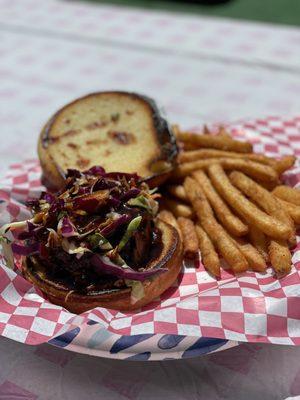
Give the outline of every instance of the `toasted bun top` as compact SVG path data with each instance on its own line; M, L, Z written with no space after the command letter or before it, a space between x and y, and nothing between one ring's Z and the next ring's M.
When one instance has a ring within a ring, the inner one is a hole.
M102 165L108 172L119 171L132 173L137 171L141 177L150 177L163 174L173 168L177 153L177 148L175 138L167 122L162 116L154 101L150 98L133 93L121 92L101 92L91 94L76 100L59 110L48 122L41 133L39 145L39 154L45 177L49 181L49 185L57 186L61 183L65 171L69 168L84 170L94 165Z

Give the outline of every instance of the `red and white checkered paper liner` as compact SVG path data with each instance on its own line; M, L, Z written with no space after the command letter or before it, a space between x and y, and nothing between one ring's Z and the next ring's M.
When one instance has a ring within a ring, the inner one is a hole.
M6 267L4 259L0 259L0 335L28 344L37 344L45 342L61 333L95 319L109 330L124 335L147 334L170 334L224 338L231 340L300 345L300 237L293 253L293 268L289 275L279 280L273 277L271 268L266 274L247 272L237 277L224 270L221 278L218 282L206 272L201 264L199 268L184 268L176 285L168 289L161 298L137 312L123 313L102 308L98 308L77 316L56 305L50 303L42 297L41 293L23 278L17 270L13 271ZM255 145L255 151L274 156L289 154L300 155L300 117L286 120L272 117L266 119L247 122L230 127L234 136L251 140ZM29 216L23 202L28 198L38 195L42 188L40 181L41 169L36 159L11 165L6 176L0 180L0 224L15 220L21 220ZM291 171L286 173L285 181L294 187L300 180L300 163Z

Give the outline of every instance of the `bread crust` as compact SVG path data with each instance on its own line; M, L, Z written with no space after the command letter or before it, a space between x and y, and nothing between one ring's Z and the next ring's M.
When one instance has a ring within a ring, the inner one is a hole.
M32 257L24 258L23 267L22 271L25 278L40 289L52 303L59 305L76 314L80 314L96 307L102 307L124 311L128 311L137 309L149 303L161 294L174 283L181 269L182 263L182 248L179 236L176 230L170 225L158 219L156 224L162 233L163 249L161 254L157 259L153 260L147 265L146 269L157 268L165 268L169 270L150 279L143 282L144 290L144 297L132 304L130 288L116 290L103 293L91 293L87 295L72 293L66 288L41 274Z
M134 93L118 91L108 91L106 92L95 92L75 100L63 107L54 114L44 126L40 134L38 144L38 153L43 173L43 182L48 189L53 191L61 189L63 185L65 172L55 162L51 154L51 130L58 116L76 103L83 101L91 97L105 95L114 95L127 96L130 98L141 101L150 109L152 116L156 136L160 145L161 153L157 160L166 160L171 166L170 170L162 173L153 173L149 172L149 176L144 177L151 188L159 185L166 181L176 163L178 151L175 137L167 121L162 115L155 102L149 97Z
M42 183L48 190L53 191L59 190L59 188L63 187L64 183L64 175L63 175L51 156L50 152L43 146L42 141L43 132L45 131L47 124L46 124L39 136L38 144L38 148L37 150L42 170Z

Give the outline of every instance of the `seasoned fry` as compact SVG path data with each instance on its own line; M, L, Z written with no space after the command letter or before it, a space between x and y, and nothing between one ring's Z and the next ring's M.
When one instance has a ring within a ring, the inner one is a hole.
M252 244L256 249L262 256L267 263L269 261L268 248L268 244L266 235L261 231L251 224L249 227L249 237Z
M229 176L231 181L237 188L251 199L263 209L267 213L271 216L277 219L286 225L290 227L291 232L291 236L289 238L289 243L296 244L296 237L294 224L288 213L282 208L276 199L272 194L248 177L240 172L232 171Z
M216 247L227 262L234 272L242 272L248 269L248 263L246 259L221 225L217 223L212 210L207 200L203 191L194 179L187 177L184 182L184 187L196 213L200 223Z
M253 161L262 164L272 166L277 172L279 176L294 165L296 158L293 156L285 156L279 160L266 156L262 154L252 153L241 153L229 151L220 150L216 149L195 149L197 150L186 151L180 152L178 159L180 163L185 163L199 160L203 159L214 158L228 158L241 159ZM185 146L185 150L187 150Z
M179 154L184 151L187 150L183 142L177 141L177 145L179 152ZM192 150L191 148L190 150Z
M195 259L197 256L199 248L198 242L198 238L196 232L195 227L192 221L189 219L183 217L179 217L177 221L182 234L183 242L183 246L184 256L187 258L191 259Z
M279 277L283 276L289 273L291 269L291 253L290 253L288 245L286 241L278 240L271 240L269 247L269 253L271 264L275 271L278 276Z
M248 232L248 228L239 218L234 215L223 200L218 193L214 188L207 176L203 171L200 170L193 173L193 176L200 185L204 192L219 221L229 232L235 236L243 236Z
M218 136L222 136L228 138L228 139L232 139L232 136L228 133L223 125L219 126L219 129L217 134Z
M207 134L210 135L211 133L206 124L204 124L203 130L203 134Z
M201 224L208 235L221 254L227 262L230 267L234 272L239 273L247 270L249 266L246 259L221 225L220 226L214 218L212 214L209 218L203 217L205 218L200 219ZM199 199L196 199L194 203L195 207L197 211L198 218L202 218L199 216L202 214L201 209L203 205Z
M187 197L193 208L196 214L196 211L193 205L194 200L198 198L203 198L205 201L204 206L205 204L205 212L210 214L213 215L213 211L209 204L203 191L203 190L195 179L194 177L187 176L184 180L183 184Z
M233 186L220 165L215 164L209 167L209 175L214 185L219 193L229 204L233 208L250 224L254 225L266 234L271 237L283 239L288 239L291 234L291 228L287 225L262 211L242 195L240 191Z
M189 142L178 141L176 142L180 144L180 149L182 149L184 151L193 151L199 148L194 144Z
M215 276L220 277L220 260L212 242L207 234L200 225L196 225L195 227L198 238L199 246L201 257L202 262L204 266L209 272Z
M241 239L233 239L239 249L245 257L248 262L250 267L253 271L262 272L266 270L267 266L267 265L264 258L263 257L255 247Z
M270 260L277 275L281 276L287 274L291 268L291 255L288 246L296 243L295 223L300 225L300 190L281 185L279 177L295 164L296 157L290 155L277 159L253 152L251 143L234 140L222 125L212 133L205 124L201 133L181 131L178 125L173 125L173 129L181 150L178 157L179 164L172 173L173 184L166 185L166 193L171 195L164 200L167 207L175 215L161 214L163 218L174 226L174 218L180 232L185 231L182 236L186 254L193 258L196 253L196 236L204 267L215 276L220 276L220 257L224 258L235 273L245 271L248 267L255 271L264 272ZM198 224L194 225L191 217L198 218Z
M252 152L252 147L251 143L238 141L223 135L215 136L204 134L201 135L196 133L184 132L179 132L177 138L181 141L195 144L199 147L220 149L225 150L247 153Z
M282 185L279 185L281 186L277 186L273 191L273 194L277 197L281 198L283 200L287 201L296 205L300 206L300 190L286 186Z
M172 124L171 127L172 130L178 141L179 139L180 141L179 136L181 132L180 128L178 124ZM211 134L211 133L206 124L204 124L203 129L202 135L203 134ZM194 134L197 134L195 131Z
M295 223L296 224L300 224L300 206L298 206L292 203L290 203L286 201L279 198L276 198L279 203L280 203L284 210L288 213Z
M278 182L268 182L264 181L256 180L257 183L266 189L266 190L271 191L276 187L278 186Z
M165 202L167 207L177 218L180 217L191 218L193 214L193 212L192 208L187 205L180 203L179 203L175 200L168 198L164 198L164 202Z
M296 160L296 157L292 156L284 156L284 157L277 161L274 167L278 173L280 175L293 166Z
M277 161L273 159L262 154L252 153L240 153L221 150L213 149L199 149L197 150L189 151L185 151L179 154L178 160L182 163L194 161L201 159L214 158L232 158L243 159L252 161L272 166L276 169Z
M157 217L167 223L171 225L177 230L181 240L182 242L182 235L179 226L175 217L170 211L166 210L161 210L163 211L160 211Z
M194 200L199 197L204 197L205 201L207 199L206 198L203 191L197 182L193 177L188 176L184 179L183 186L186 194L189 201L192 205ZM213 216L213 212L211 208L208 203L208 207L206 207L206 212L210 212Z
M172 175L174 179L182 178L199 169L205 169L214 162L219 162L219 159L202 159L204 160L200 160L182 164L179 164L174 170Z
M265 181L278 182L278 175L276 171L271 167L267 165L263 165L252 161L240 159L222 158L212 158L210 159L205 159L182 164L177 167L174 171L173 175L174 179L184 177L196 170L209 168L212 165L217 163L221 165L226 170L239 170L252 177L259 180Z
M168 187L167 185L167 190L170 194L179 199L186 202L188 201L187 198L184 188L182 185L169 185Z
M218 128L218 132L216 132L216 135L221 136L228 139L232 140L233 139L230 134L227 133L224 126L220 125ZM211 135L212 133L205 123L203 129L203 134L206 134Z

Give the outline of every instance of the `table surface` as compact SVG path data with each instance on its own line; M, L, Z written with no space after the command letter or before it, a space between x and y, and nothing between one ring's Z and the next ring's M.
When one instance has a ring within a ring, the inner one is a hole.
M207 122L227 122L272 115L299 115L300 111L300 29L168 13L154 12L104 5L93 5L53 0L0 0L0 145L1 169L18 160L36 157L37 136L42 125L55 110L74 98L95 90L117 89L141 92L156 98L165 109L170 120L191 127ZM277 399L300 398L300 368L299 363L300 349L296 347L246 344L196 359L146 363L122 362L79 355L46 345L26 346L0 337L0 399L96 399L100 398L119 399L253 399L256 395L264 399Z

